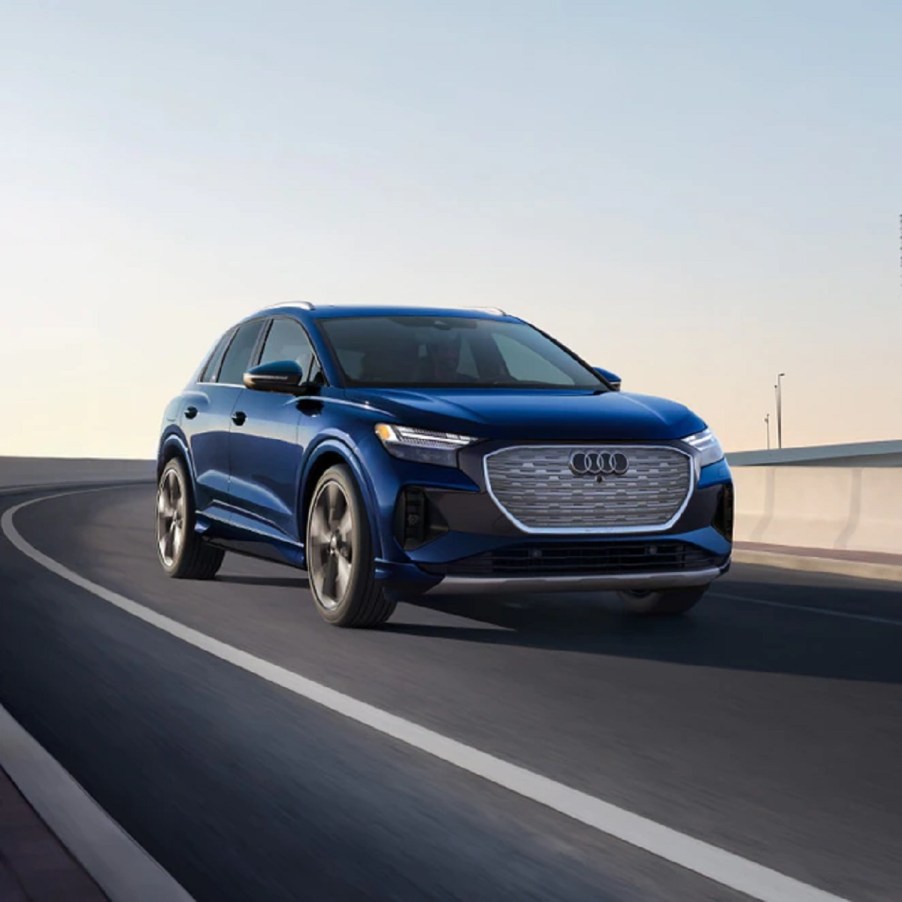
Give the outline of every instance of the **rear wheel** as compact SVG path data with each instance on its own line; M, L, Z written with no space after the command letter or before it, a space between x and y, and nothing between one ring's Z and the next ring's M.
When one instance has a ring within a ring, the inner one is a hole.
M163 569L170 577L192 579L212 579L220 568L224 557L224 551L206 544L195 531L194 504L186 468L180 459L172 458L164 467L158 486L156 510L156 541L158 556Z
M707 590L707 586L686 588L670 589L648 592L640 592L624 591L619 594L629 612L634 614L656 616L679 615L688 611L700 600Z
M386 598L376 579L371 535L364 502L358 486L349 469L343 465L335 465L326 470L317 484L309 509L306 536L306 556L311 590L319 613L328 622L341 627L373 627L385 622L394 611L395 602Z

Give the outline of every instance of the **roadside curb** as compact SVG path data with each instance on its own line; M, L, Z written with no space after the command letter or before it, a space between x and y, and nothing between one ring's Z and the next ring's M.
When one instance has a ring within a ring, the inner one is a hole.
M767 550L734 549L732 558L735 562L795 570L826 573L868 579L902 583L902 565L896 565L864 561L850 560Z
M87 878L109 902L193 902L192 898L85 790L12 716L4 707L0 704L0 765L22 799L47 828L46 840L50 834L79 868L69 868L66 878ZM86 892L76 895L70 892L41 894L40 898L92 900ZM16 866L15 856L9 856L11 865Z
M95 882L37 813L5 771L0 767L0 898L7 902L28 902L32 900L64 899L76 902L110 902Z

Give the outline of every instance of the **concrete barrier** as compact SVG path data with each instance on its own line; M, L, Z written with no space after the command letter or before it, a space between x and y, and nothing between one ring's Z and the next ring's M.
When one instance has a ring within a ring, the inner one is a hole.
M733 474L736 486L736 536L736 541L825 549L902 554L902 467L793 466L733 466Z

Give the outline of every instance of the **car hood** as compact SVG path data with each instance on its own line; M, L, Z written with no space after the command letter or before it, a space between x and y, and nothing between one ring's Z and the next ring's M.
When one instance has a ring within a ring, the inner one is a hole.
M662 398L622 392L595 393L581 390L455 389L416 390L412 389L356 389L348 392L348 399L365 405L371 410L380 410L409 426L468 434L481 438L506 438L569 441L613 440L638 441L678 439L703 429L705 422L683 405Z

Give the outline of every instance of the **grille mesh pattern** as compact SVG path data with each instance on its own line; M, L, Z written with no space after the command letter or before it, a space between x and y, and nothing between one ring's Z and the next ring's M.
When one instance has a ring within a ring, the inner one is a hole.
M504 449L488 457L486 463L489 486L498 501L511 517L529 529L608 528L658 528L673 518L685 501L691 485L691 463L688 457L676 449L666 447L593 445L589 446L527 446ZM591 476L574 476L569 467L570 455L575 451L624 452L629 460L629 471L623 476L604 476L600 483Z

